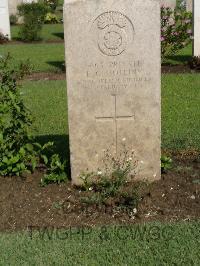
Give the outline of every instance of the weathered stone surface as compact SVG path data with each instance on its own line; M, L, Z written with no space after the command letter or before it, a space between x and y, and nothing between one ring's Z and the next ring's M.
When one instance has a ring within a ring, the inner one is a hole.
M5 35L7 35L10 39L10 24L9 17L8 4L8 0L0 0L0 32L4 34Z
M196 56L200 56L200 1L198 0L194 0L194 7L193 20L194 26L193 24L194 32L193 49L193 55Z
M141 162L137 174L137 178L145 178L149 180L155 180L160 178L160 53L160 2L156 0L112 0L67 0L64 7L65 25L65 41L67 76L69 124L71 159L72 179L76 185L80 182L79 175L83 172L90 171L96 171L103 168L102 160L105 148L109 150L112 155L118 154L123 151L124 142L129 150L135 149L137 159Z
M160 1L161 5L161 6L168 7L172 8L173 10L176 6L176 0L162 0Z

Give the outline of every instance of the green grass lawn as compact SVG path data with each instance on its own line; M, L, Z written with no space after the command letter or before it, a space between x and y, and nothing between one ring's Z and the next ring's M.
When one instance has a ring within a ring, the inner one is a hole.
M175 65L180 64L187 64L192 55L192 43L190 44L183 49L179 51L176 55L168 57L166 63L169 64Z
M52 41L63 40L64 38L63 28L63 24L46 24L42 26L44 27L43 28L41 34L42 41ZM11 29L11 35L13 40L17 39L19 38L18 34L20 26L21 25L16 25L18 26L12 26Z
M194 223L160 224L155 223L141 226L117 227L106 227L93 229L83 228L59 231L49 231L49 238L47 232L34 232L31 239L28 232L7 234L0 234L0 246L1 252L0 261L0 265L79 265L90 265L94 266L99 265L164 265L200 265L200 259L199 247L200 243L200 222Z
M26 61L24 60L30 59L31 64L33 67L33 71L36 72L46 72L50 71L57 72L62 70L63 69L64 59L64 44L60 43L56 43L58 44L35 44L13 45L0 45L0 55L4 55L8 53L10 53L14 60L14 61L18 62L21 60Z
M27 104L32 113L35 120L33 130L34 135L53 135L66 134L68 133L67 124L67 106L66 85L66 81L36 81L34 82L26 82L23 88L22 94L25 98Z
M171 74L162 76L162 147L170 149L186 149L190 147L200 149L200 103L200 75L194 74L185 74L175 75ZM35 118L35 122L32 131L35 136L44 136L45 139L55 140L59 142L59 146L62 150L62 145L61 141L68 132L67 117L67 106L66 85L66 81L38 81L36 82L25 82L22 92L23 93L28 106L31 110Z
M49 44L45 43L40 44L34 43L36 44L5 45L0 45L0 55L4 55L8 53L8 52L12 55L16 62L22 60L30 59L34 72L46 72L50 71L55 72L62 71L64 70L63 66L64 62L64 43ZM190 45L183 49L179 54L168 59L167 63L174 64L185 64L192 55L192 46ZM51 31L45 33L46 35L46 39L51 38L53 32L56 26L61 26L59 25L48 25L47 29L52 27ZM59 38L56 35L55 38ZM59 32L57 30L57 35ZM62 34L62 32L59 33Z
M200 149L200 94L200 74L180 74L178 75L163 75L162 78L162 145L164 148L175 149L179 149L196 148Z
M37 142L44 143L50 141L54 141L54 152L65 158L70 155L65 152L69 150L68 145L68 131L67 114L67 110L66 81L37 81L35 82L25 82L24 86L22 90L22 94L26 102L28 107L31 111L33 115L33 126L31 132L36 138Z
M64 4L64 0L59 0L58 2L59 6L62 6Z

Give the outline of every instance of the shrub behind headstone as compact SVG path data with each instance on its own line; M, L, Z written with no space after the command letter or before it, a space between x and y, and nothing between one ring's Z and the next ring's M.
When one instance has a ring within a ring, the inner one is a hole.
M174 10L167 8L162 7L161 10L161 46L162 62L165 63L165 61L168 57L173 55L186 46L191 42L192 34L192 15L190 12L186 12L183 8L179 8Z
M55 12L56 9L59 3L59 1L57 0L44 0L44 2L51 10L51 12Z
M35 41L40 39L40 35L44 21L46 13L47 13L47 8L44 4L40 3L31 3L27 4L22 4L18 6L19 15L23 17L24 23L21 27L19 34L20 38L21 39L25 41Z

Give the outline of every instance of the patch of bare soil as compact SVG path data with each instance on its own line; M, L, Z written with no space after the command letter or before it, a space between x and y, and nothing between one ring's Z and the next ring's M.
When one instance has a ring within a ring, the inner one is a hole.
M31 73L30 75L26 76L26 80L32 81L47 80L65 80L66 78L66 76L65 72L60 72L56 73L52 72L40 72L36 73Z
M163 65L161 69L162 70L162 74L171 74L175 73L173 74L194 73L200 73L200 71L199 70L191 69L189 65L190 64L186 65L188 64L184 65Z
M41 170L28 177L23 179L19 177L0 177L1 186L0 187L0 213L1 217L0 226L0 231L13 231L25 229L31 226L38 227L50 227L59 228L64 227L89 226L115 224L128 224L141 223L151 221L168 221L191 220L200 218L200 164L199 155L194 155L187 157L180 156L175 158L173 169L162 175L162 179L154 183L142 186L139 191L139 201L136 210L125 204L123 205L128 207L120 210L117 206L117 201L98 206L85 204L79 199L85 196L85 192L72 186L70 182L58 185L54 184L43 187L40 186L40 180L43 175L43 171Z

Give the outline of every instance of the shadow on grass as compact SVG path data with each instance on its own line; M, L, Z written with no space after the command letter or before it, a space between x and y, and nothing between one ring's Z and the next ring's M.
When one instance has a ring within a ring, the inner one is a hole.
M22 41L22 39L18 36L14 36L16 37L12 37L12 41Z
M65 72L65 68L66 70L65 65L65 61L49 61L46 63L58 69L58 71L63 72Z
M41 136L36 136L34 139L34 140L42 145L43 145L48 142L53 142L54 144L47 155L50 156L54 154L58 154L63 162L63 160L66 160L67 164L67 174L70 178L70 157L69 140L69 136L67 135L43 135Z
M19 37L15 36L17 37L12 37L11 43L14 42L19 42L19 44L38 44L43 43L43 38L41 37L37 38L39 39L34 40L30 41L32 40L25 40L20 37Z
M170 56L166 58L166 62L169 61L171 62L169 63L173 63L170 61L176 61L176 64L187 64L189 60L190 60L192 56L190 55L172 55L174 56Z
M55 32L57 33L52 33L53 35L59 38L64 40L64 32Z

